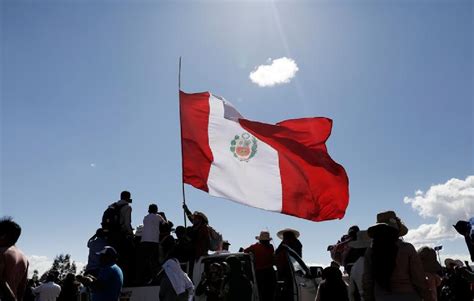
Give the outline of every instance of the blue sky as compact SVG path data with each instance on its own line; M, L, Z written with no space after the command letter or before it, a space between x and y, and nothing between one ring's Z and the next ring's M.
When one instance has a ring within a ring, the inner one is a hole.
M141 222L149 203L156 202L176 224L182 223L180 152L177 81L178 57L183 56L182 89L187 92L210 91L229 99L246 118L271 123L296 117L323 116L334 119L334 128L327 146L332 157L346 168L350 181L350 203L344 220L316 223L247 207L209 196L191 187L185 187L190 209L207 212L212 225L231 241L233 250L251 244L261 229L269 229L275 238L278 230L289 226L301 231L305 261L326 264L330 259L325 247L336 241L353 223L365 228L374 223L376 212L393 208L412 230L423 224L435 224L444 218L451 220L474 214L474 199L468 196L466 209L423 215L403 201L405 197L414 198L417 190L428 191L433 185L446 183L453 178L463 181L473 173L474 122L473 1L402 1L130 1L1 1L1 188L0 215L12 215L22 226L24 232L18 244L26 254L51 258L60 253L70 253L75 260L85 262L87 257L86 241L99 225L102 212L125 189L130 190L134 199L132 220L135 226ZM261 88L249 80L249 74L258 66L280 57L292 58L300 68L290 83ZM448 241L437 239L433 243L443 243L445 255L468 253L461 240ZM434 206L444 200L438 196Z

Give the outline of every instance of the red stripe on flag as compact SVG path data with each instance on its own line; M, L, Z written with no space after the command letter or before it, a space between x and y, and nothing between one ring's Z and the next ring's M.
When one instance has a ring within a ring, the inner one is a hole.
M326 118L303 118L280 122L276 126L242 119L238 120L242 126L252 134L278 151L280 172L282 183L282 213L316 221L334 219L343 217L348 204L349 197L348 178L343 167L332 160L327 152L325 143L331 133L332 121Z
M211 150L209 146L208 129L209 117L210 113L209 100L210 95L208 92L189 94L180 91L180 109L181 129L182 149L183 171L183 182L191 185L198 189L209 191L207 183L209 173L213 157Z

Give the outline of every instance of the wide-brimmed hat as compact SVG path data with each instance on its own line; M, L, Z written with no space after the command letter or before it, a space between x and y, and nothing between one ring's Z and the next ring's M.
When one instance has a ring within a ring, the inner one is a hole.
M444 264L445 262L445 267L447 268L451 266L455 267L455 266L459 267L463 267L464 265L461 260L454 260L450 258L446 258L448 259L445 259Z
M277 236L281 239L283 239L283 234L286 232L290 232L294 233L294 234L297 239L300 235L299 231L298 231L294 229L288 228L284 228L286 229L280 230L281 231L277 232Z
M380 229L388 227L397 231L399 237L406 235L408 233L408 229L403 223L396 215L394 211L386 211L377 214L377 220L376 224L368 228L368 236L373 237L375 232Z
M365 230L361 230L357 232L357 240L354 241L350 241L348 244L349 247L357 249L367 248L370 247L372 241L368 234L369 233Z
M271 237L269 231L261 231L259 236L256 236L255 239L263 241L269 241L273 239Z
M208 219L206 215L202 212L198 211L194 211L193 215L196 216L197 216L201 217L206 224L208 223Z
M96 252L97 255L107 255L113 258L117 258L118 254L116 250L111 246L105 246L100 252Z
M441 265L438 261L436 257L436 251L432 248L425 246L426 247L421 247L417 252L419 256L423 266L425 272L433 273L437 273L441 271L442 269Z

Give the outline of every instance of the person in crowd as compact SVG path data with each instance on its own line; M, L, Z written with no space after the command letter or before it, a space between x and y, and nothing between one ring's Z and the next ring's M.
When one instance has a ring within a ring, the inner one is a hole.
M196 289L196 296L205 295L207 301L224 301L224 274L222 266L218 263L214 262L209 267L209 273L203 272L201 279Z
M132 200L130 191L122 191L120 195L120 200L110 205L108 210L115 212L118 211L118 226L114 223L112 227L107 227L104 223L104 219L103 217L102 225L103 229L107 232L109 245L113 247L120 255L117 265L120 266L123 273L125 284L131 284L136 273L133 273L135 256L135 251L133 242L134 238L131 216L132 212L132 206L131 208Z
M342 278L342 273L338 268L332 267L328 267L323 270L322 275L322 279L323 279L318 288L316 296L315 301L331 301L335 300L340 301L348 301L349 299L346 285Z
M398 239L409 232L406 227L393 211L388 211L377 214L377 223L368 229L369 236L373 239L372 244L367 250L365 257L363 281L364 301L381 300L394 300L417 301L429 298L429 293L426 287L425 283L423 267L420 259L414 247L411 244Z
M100 260L99 258L100 256L96 254L101 251L104 247L108 245L108 240L107 233L102 228L98 228L96 232L88 241L87 246L89 249L88 262L86 267L85 274L90 274L96 277L100 267Z
M219 253L230 253L229 250L230 242L227 240L223 240L222 243L222 250L219 251Z
M436 251L432 248L426 246L421 248L417 251L421 260L425 274L425 279L426 285L429 290L430 298L423 301L438 301L438 288L441 284L442 278L441 279L442 268L436 257Z
M0 266L1 266L0 273L0 290L13 297L22 301L27 282L28 262L26 257L20 249L15 246L21 234L21 227L9 217L0 218L0 255L1 259Z
M282 301L291 300L294 294L292 273L292 269L288 260L288 254L287 247L291 247L286 243L291 243L292 237L296 237L296 233L289 231L284 231L289 234L282 235L282 231L280 231L281 236L283 239L275 251L275 255L274 256L275 260L275 264L277 268L277 274L278 278L277 280L283 283L278 299Z
M164 272L160 284L159 300L164 301L189 301L193 300L194 294L194 286L192 282L186 273L182 270L179 262L176 258L175 252L170 252L167 260L162 265Z
M351 253L353 254L355 262L352 266L349 281L349 289L348 287L349 299L351 301L357 301L359 300L364 301L363 294L363 285L364 263L364 256L367 249L371 244L371 240L368 235L367 231L358 231L355 239L349 242L349 246L352 250Z
M23 301L35 301L36 297L33 291L36 285L34 280L33 279L29 279L26 286L25 292L23 297ZM1 301L1 297L0 299Z
M87 301L91 300L91 292L90 288L85 284L87 284L87 280L85 276L79 274L79 275L76 276L76 280L80 283L79 290L79 296L78 301Z
M285 228L287 229L280 230L277 234L277 235L281 240L282 238L282 243L285 244L292 249L302 258L302 245L298 238L299 238L300 234L299 231L289 228Z
M456 225L453 225L457 232L464 237L466 245L470 254L471 261L473 261L474 263L474 230L473 226L474 222L474 218L472 218L468 221L462 221L464 220L457 221Z
M169 259L169 254L174 251L176 243L176 241L174 237L173 237L171 233L173 229L173 224L171 221L167 221L167 223L162 225L162 229L161 233L165 234L161 236L160 245L160 256L159 260L160 264L164 262L168 257Z
M133 230L131 216L132 212L132 208L130 204L132 203L131 193L128 191L122 191L120 195L120 199L116 204L116 205L121 207L120 210L120 218L121 232L127 236L133 236Z
M81 285L82 284L77 281L76 280L76 276L72 273L68 273L63 281L62 285L61 286L61 291L58 300L63 301L77 301L79 297L79 289Z
M155 204L150 204L148 210L148 215L145 216L143 220L143 229L141 235L141 240L138 246L137 253L136 284L142 284L148 282L151 278L155 276L160 268L159 264L160 252L160 226L166 223L165 219L160 215L158 213L158 206Z
M344 266L345 271L350 275L350 272L353 264L357 258L356 254L351 254L351 248L349 247L349 243L357 239L357 232L361 229L356 225L349 228L346 234L345 233L335 245L330 245L327 250L330 252L332 260L336 262L340 265Z
M450 258L445 259L446 273L441 285L441 292L440 301L472 301L473 296L468 279L466 277L466 269L463 264L461 260L454 260Z
M107 301L118 300L123 284L123 274L121 268L116 264L118 259L119 254L117 252L112 246L106 246L103 250L99 252L101 265L97 277L91 279L90 286L92 290L92 301Z
M196 260L200 257L208 255L208 253L210 246L208 223L208 217L203 213L198 211L194 211L194 213L191 213L186 204L183 204L183 208L188 218L192 224L192 226L188 234L191 239L193 246L194 250L194 254L193 259Z
M226 301L252 301L252 283L245 274L243 270L241 261L235 256L231 256L227 257L226 261L230 268L229 276L225 278L224 292Z
M33 289L33 293L38 296L37 297L37 301L56 301L59 296L61 291L61 287L56 282L55 284L56 276L54 273L48 273L46 280L44 283Z
M254 238L259 241L243 250L246 253L252 253L254 256L256 277L260 300L264 301L269 300L273 300L275 291L276 276L273 268L274 260L273 261L274 248L271 242L272 239L268 231L261 231L259 235Z
M186 235L186 230L187 229L182 226L178 226L175 230L176 239L175 246L175 254L177 259L182 263L189 262L193 257L194 253L192 244L191 240L187 234Z

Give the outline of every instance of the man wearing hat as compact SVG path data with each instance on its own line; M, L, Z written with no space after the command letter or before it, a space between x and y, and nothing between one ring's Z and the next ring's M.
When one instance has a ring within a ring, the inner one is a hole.
M203 213L199 211L195 211L191 213L186 204L183 204L183 208L188 218L193 225L188 234L191 239L194 249L194 258L196 261L199 257L208 255L208 251L210 247L209 233L208 224L208 220L207 216Z
M298 238L299 238L300 234L297 230L289 228L284 228L286 229L280 230L277 234L277 235L282 241L281 243L286 245L292 249L302 258L302 245Z
M100 257L101 266L97 278L91 278L92 282L91 284L92 290L92 301L114 301L119 299L123 283L123 276L122 271L116 263L118 258L118 254L114 248L110 246L106 246L101 251L97 253Z
M394 211L388 211L377 214L377 223L368 229L368 235L373 239L372 244L367 250L365 257L363 281L364 301L381 300L391 300L418 301L422 299L429 300L430 295L425 283L424 273L421 261L415 249L412 244L400 240L399 238L407 234L408 229L396 215Z
M244 250L245 253L251 253L254 255L257 284L259 292L260 300L264 301L267 300L273 300L274 292L275 288L274 288L276 280L275 279L275 274L273 268L273 260L274 248L271 243L271 239L269 231L261 231L259 235L254 238L258 240L258 243L253 244L245 249Z

